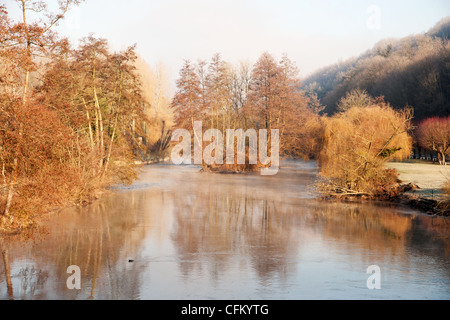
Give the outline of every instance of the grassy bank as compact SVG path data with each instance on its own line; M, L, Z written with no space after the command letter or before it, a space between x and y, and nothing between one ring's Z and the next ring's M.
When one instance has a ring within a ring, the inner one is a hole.
M446 196L442 191L445 182L450 176L450 166L442 166L438 164L435 164L418 160L409 160L411 161L399 162L392 162L388 164L388 168L396 169L400 175L400 179L405 183L411 183L418 186L420 189L408 193L417 195L424 198L436 200L445 200Z
M449 196L443 190L445 183L450 177L450 166L443 166L419 160L408 160L410 161L398 162L392 162L388 164L388 168L395 169L399 172L400 178L405 185L411 183L419 188L405 193L403 200L412 206L425 211L431 214L435 214L449 216Z

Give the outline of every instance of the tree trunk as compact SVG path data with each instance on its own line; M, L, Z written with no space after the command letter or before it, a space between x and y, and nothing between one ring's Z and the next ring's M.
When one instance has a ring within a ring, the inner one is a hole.
M13 285L12 287L11 272L9 258L9 253L7 249L3 249L2 247L2 255L4 263L5 273L6 280L7 286L8 295L11 300L14 298Z
M163 150L163 145L165 141L165 122L163 119L162 124L162 129L160 141L159 150L160 154Z
M103 167L104 163L104 151L105 153L104 144L104 131L103 120L99 102L97 92L95 85L94 86L94 94L96 110L97 115L98 127L98 133L97 133L99 140L99 156L100 158L99 163L99 167L100 171Z
M104 170L102 174L102 179L104 175L107 172L109 165L112 152L112 150L114 139L116 132L117 125L118 119L118 114L116 114L115 119L114 127L113 130L111 140L105 165Z
M89 111L85 100L83 97L83 102L85 107L86 113L87 118L88 122L89 135L90 141L91 150L95 149L94 148L94 141L92 129L92 126Z

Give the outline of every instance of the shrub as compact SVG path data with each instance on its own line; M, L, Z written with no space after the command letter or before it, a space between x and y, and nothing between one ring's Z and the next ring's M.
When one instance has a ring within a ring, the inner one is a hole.
M366 107L354 107L331 118L324 119L324 142L319 161L320 165L320 172L322 179L318 186L319 191L328 195L365 195L375 197L385 193L388 189L396 184L398 179L396 173L385 169L385 163L390 160L409 157L411 150L412 140L408 132L410 128L411 112L407 110L403 111L396 111L383 103Z

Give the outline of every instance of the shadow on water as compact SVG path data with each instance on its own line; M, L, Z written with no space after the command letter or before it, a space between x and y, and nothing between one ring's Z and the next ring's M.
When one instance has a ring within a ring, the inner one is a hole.
M397 206L379 203L335 203L316 200L309 187L315 178L315 164L291 161L286 163L278 175L273 177L254 175L216 175L199 172L199 168L191 166L180 167L159 165L144 168L139 181L114 193L87 207L65 210L48 222L49 235L36 242L22 243L5 239L1 242L2 260L0 267L0 299L294 299L423 298L450 299L450 224L448 219L431 217ZM380 265L385 273L383 296L378 296L366 288L366 268L374 264ZM81 268L82 290L68 290L66 282L69 276L66 269L73 264Z

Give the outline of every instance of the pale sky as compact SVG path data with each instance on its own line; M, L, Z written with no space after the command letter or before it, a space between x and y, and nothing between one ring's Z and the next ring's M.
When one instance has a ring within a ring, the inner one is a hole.
M450 15L450 0L444 0L338 0L135 0L87 0L81 6L71 11L66 20L61 23L59 30L77 45L79 39L92 33L96 36L108 39L114 49L120 49L136 43L139 54L151 65L162 62L168 67L173 82L185 58L195 62L199 59L209 60L214 53L221 53L224 59L232 63L244 60L254 63L265 50L280 59L282 53L286 53L298 66L303 77L317 69L360 54L371 48L380 40L386 38L397 38L427 31L441 19ZM13 16L15 10L9 10ZM5 0L11 5L12 0Z

